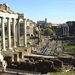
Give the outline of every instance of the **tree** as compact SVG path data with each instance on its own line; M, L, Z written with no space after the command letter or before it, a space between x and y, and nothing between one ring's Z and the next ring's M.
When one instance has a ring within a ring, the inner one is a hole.
M57 26L56 28L56 26L52 26L51 28L56 34L57 35L61 35L62 34L62 30L61 27Z
M53 30L51 28L47 28L44 33L44 35L49 36L53 34Z

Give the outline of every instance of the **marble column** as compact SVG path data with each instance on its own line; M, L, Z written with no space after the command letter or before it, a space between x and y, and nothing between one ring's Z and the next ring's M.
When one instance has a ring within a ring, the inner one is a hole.
M65 36L66 34L66 27L63 27L63 32Z
M67 27L65 27L65 36L67 33Z
M27 38L26 34L27 36L26 27L26 19L23 19L24 27L24 33L23 31L24 39L24 46L27 47Z
M68 31L66 26L66 34L67 36L67 31Z
M17 45L20 46L20 28L19 19L17 19Z
M37 28L39 28L38 35L38 43L40 46L41 37L40 30L40 26Z
M68 36L69 34L69 25L68 27Z
M12 49L11 46L11 29L10 18L7 18L7 22L8 28L8 49L11 50Z
M13 17L12 21L13 31L13 47L16 48L16 38L15 27L15 19Z
M2 51L6 51L5 44L5 29L4 22L4 18L2 16L1 20L1 24L2 32L1 30L2 34Z
M63 28L63 36L64 34L64 26Z

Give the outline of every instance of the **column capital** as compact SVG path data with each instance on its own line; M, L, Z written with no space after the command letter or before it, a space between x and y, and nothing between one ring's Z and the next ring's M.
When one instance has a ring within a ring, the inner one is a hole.
M16 20L16 18L12 18L12 20Z
M12 18L12 22L15 22L17 20L14 18Z
M1 19L5 19L5 17L0 17Z
M25 20L26 20L26 18L22 19Z
M6 17L6 19L12 19L10 17Z
M19 18L15 19L18 20L19 20Z

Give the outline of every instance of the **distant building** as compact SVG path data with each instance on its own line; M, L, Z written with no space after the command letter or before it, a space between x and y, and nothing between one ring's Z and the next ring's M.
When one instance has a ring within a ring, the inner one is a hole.
M61 30L62 35L69 35L69 28L68 24L64 23L65 24L60 24Z
M44 19L46 20L38 21L37 20L37 25L39 25L41 27L51 27L51 23L49 23L47 22L47 18Z
M40 25L40 27L47 27L58 26L58 24L54 24L49 22L47 22L47 18L44 19L46 20L38 21L37 20L37 25Z

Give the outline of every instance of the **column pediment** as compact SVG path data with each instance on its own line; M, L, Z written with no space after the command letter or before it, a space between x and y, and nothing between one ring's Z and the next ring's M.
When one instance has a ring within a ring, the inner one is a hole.
M8 17L17 19L18 18L22 18L23 19L24 18L24 14L20 13L16 13L10 9L10 7L8 5L8 4L3 3L5 4L0 4L0 17Z
M10 14L6 12L7 13L3 12L0 11L0 17L5 17L14 18L18 18L18 15L16 14Z
M15 14L15 12L10 9L9 5L4 3L5 4L0 4L0 10L1 12L5 12L6 14L6 12L11 14Z

